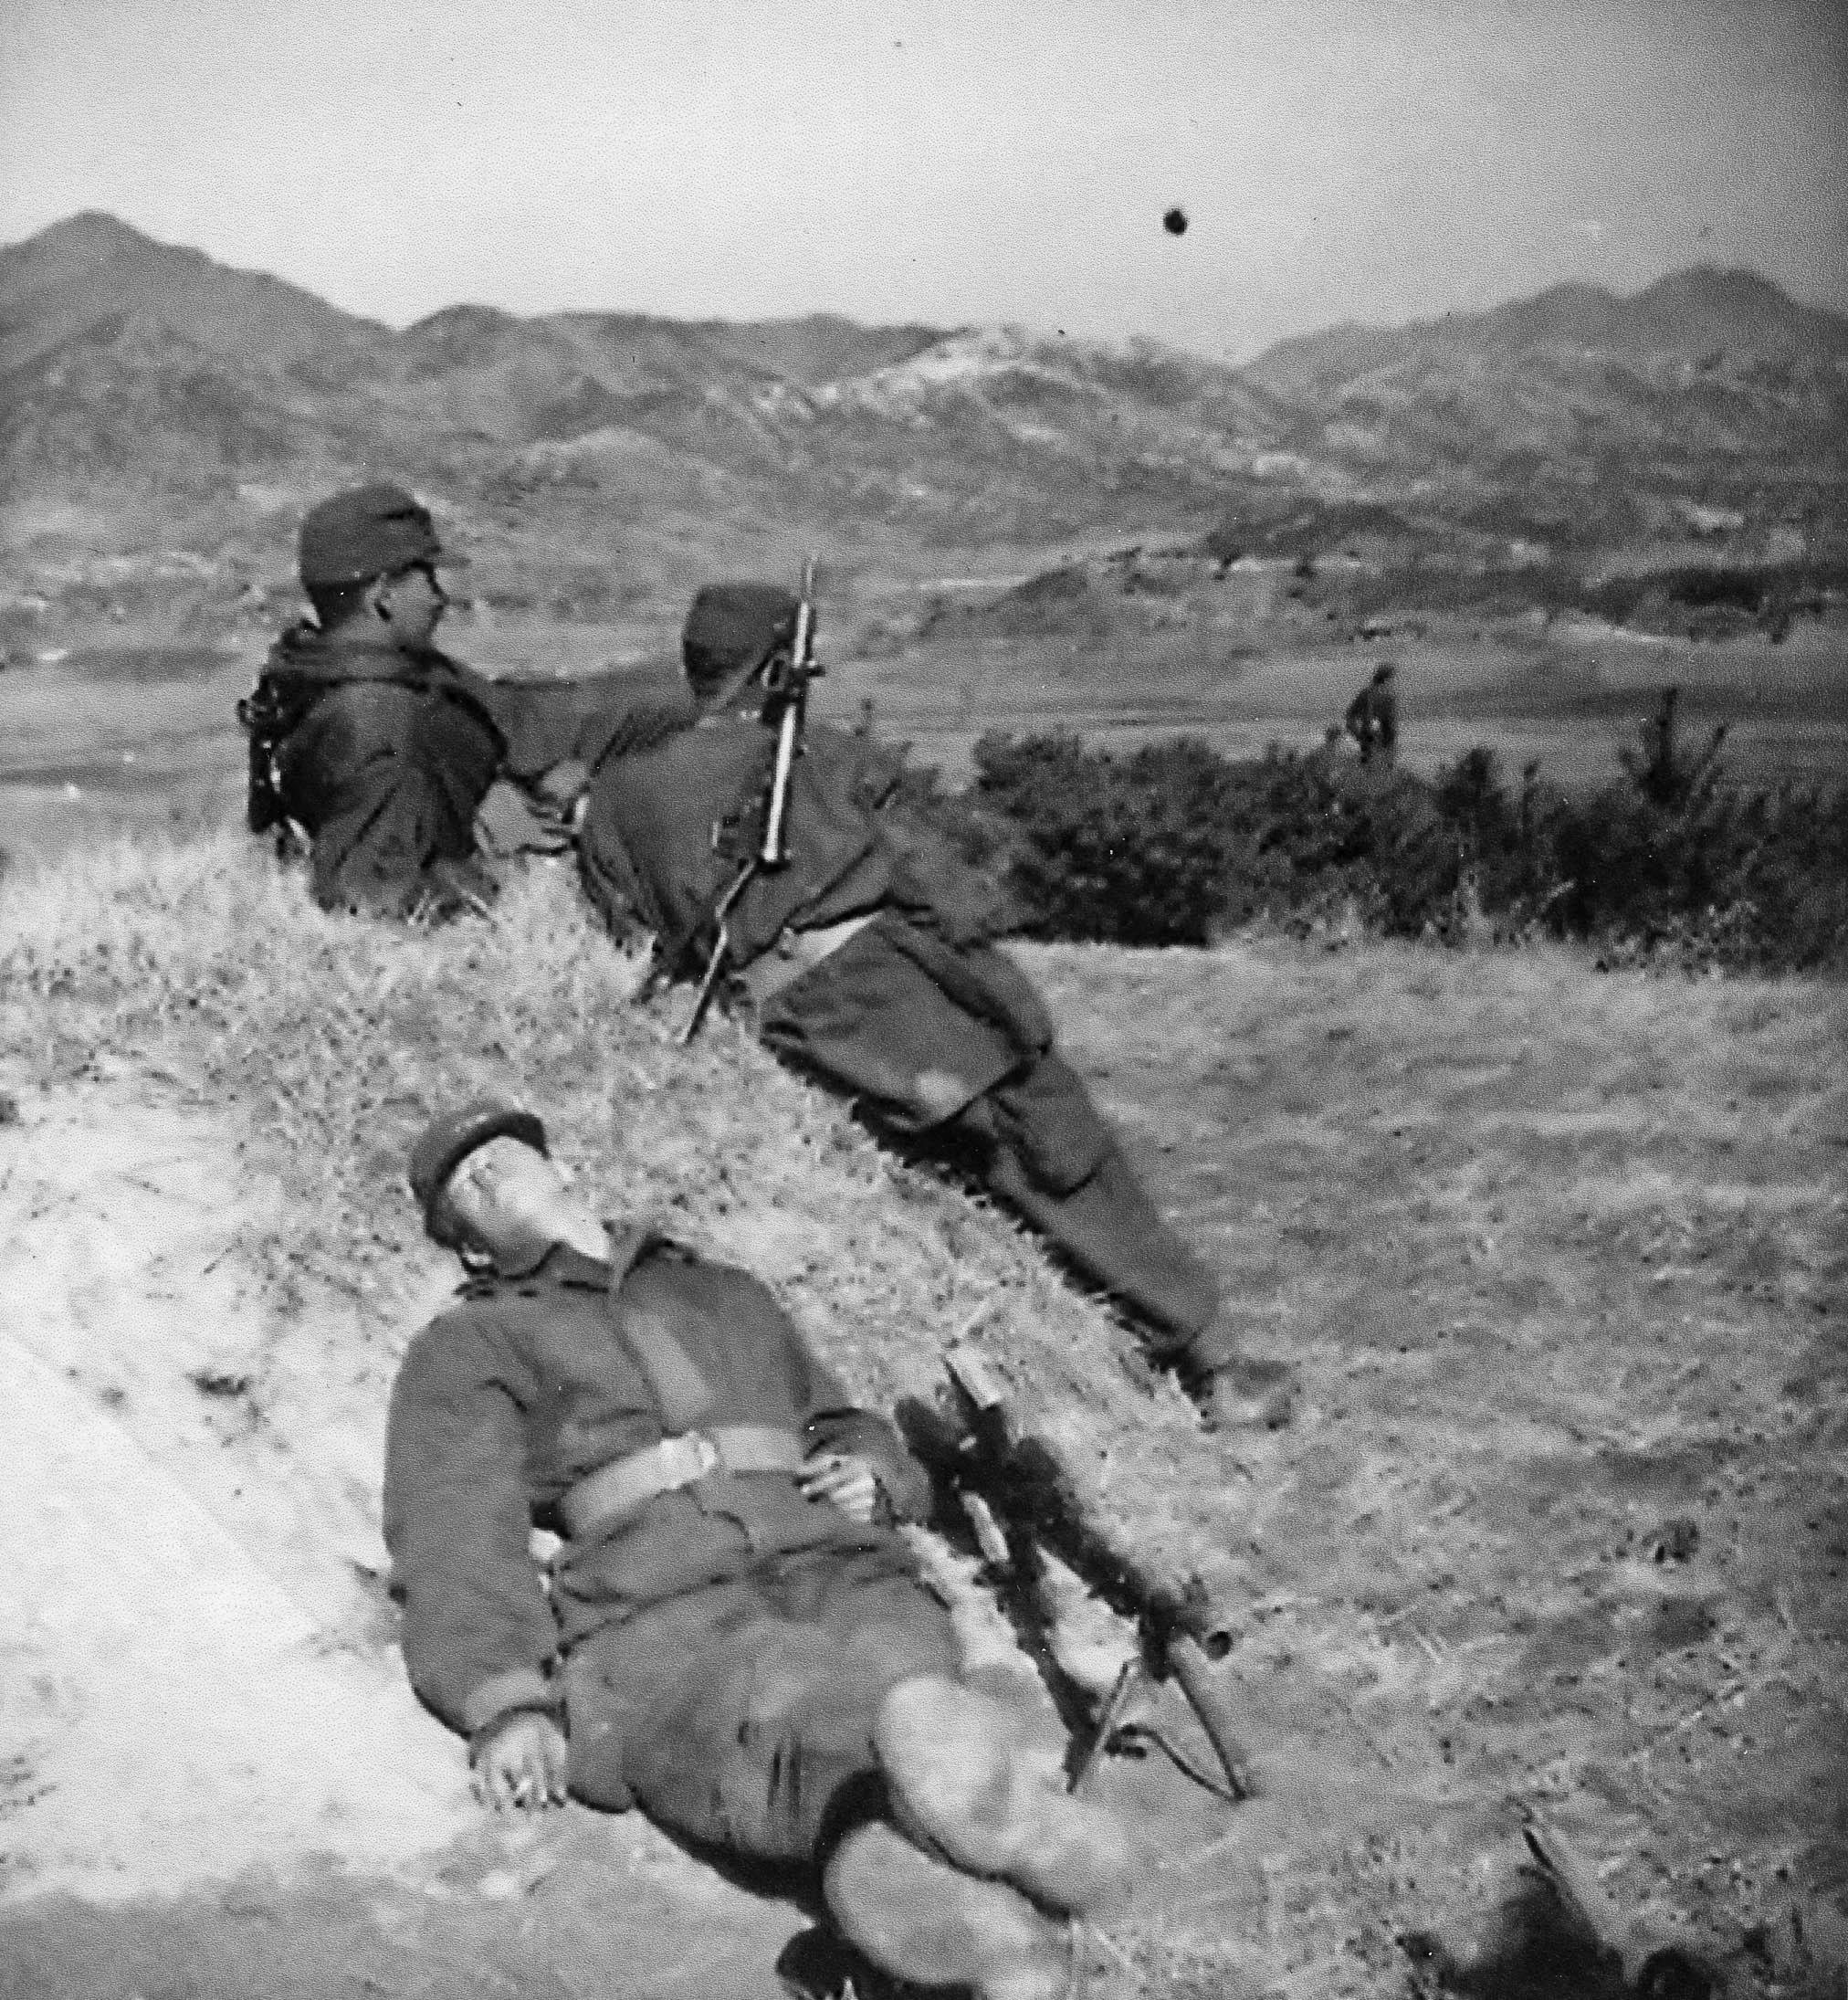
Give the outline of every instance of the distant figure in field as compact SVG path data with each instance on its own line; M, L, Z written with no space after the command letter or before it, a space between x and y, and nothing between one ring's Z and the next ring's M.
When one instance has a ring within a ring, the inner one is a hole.
M1243 1356L1214 1279L1163 1218L1072 1068L1060 1057L1042 995L996 942L1006 927L1004 898L937 837L905 822L893 806L902 760L867 736L814 725L793 768L785 864L746 874L761 836L776 734L761 724L763 677L793 644L797 600L774 585L710 585L697 597L682 639L690 699L679 728L614 748L595 767L579 831L580 863L590 896L614 928L643 924L654 933L657 972L669 980L698 982L713 953L722 904L733 992L766 1046L797 1070L849 1097L881 1133L951 1161L1025 1220L1139 1324L1147 1345L1220 1423L1282 1422L1288 1409L1283 1366Z
M1390 662L1378 665L1369 684L1358 692L1346 711L1345 729L1357 743L1362 763L1371 763L1376 756L1387 766L1393 765L1396 756L1397 727L1396 695L1393 685L1396 668Z
M541 1121L518 1106L488 1099L435 1121L416 1144L409 1172L430 1236L458 1251L471 1274L461 1299L411 1342L391 1395L383 1515L408 1674L426 1705L467 1741L478 1793L494 1809L540 1812L571 1795L609 1812L632 1808L717 1854L811 1870L838 1930L887 1974L996 2000L1061 2000L1068 1969L1056 1912L1080 1912L1125 1886L1131 1850L1113 1812L1066 1795L1055 1762L1030 1750L1018 1716L964 1680L950 1616L896 1524L928 1511L931 1482L886 1419L856 1406L761 1282L642 1228L606 1226L551 1161ZM563 1537L547 1572L529 1553L535 1526Z
M377 483L341 491L310 510L300 525L299 575L315 616L290 626L277 641L239 717L249 737L247 823L254 833L292 826L310 842L311 891L322 908L431 919L488 904L498 889L492 859L570 847L569 814L588 768L573 753L593 711L604 741L621 711L622 676L602 676L576 683L496 683L436 649L432 638L449 602L438 572L467 562L443 549L428 510L399 485Z

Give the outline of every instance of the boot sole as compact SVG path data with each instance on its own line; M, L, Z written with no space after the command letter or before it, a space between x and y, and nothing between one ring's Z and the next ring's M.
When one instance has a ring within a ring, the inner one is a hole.
M825 1901L844 1936L881 1972L923 1986L968 1986L984 2000L1062 2000L1068 1983L1062 1940L1053 1924L1017 1891L1007 1885L971 1878L919 1848L885 1822L872 1822L849 1833L832 1856L823 1875Z
M900 1818L961 1868L981 1876L1005 1879L1045 1906L1079 1913L1120 1895L1129 1881L1132 1857L1121 1824L1104 1807L1075 1798L1038 1779L1008 1747L1017 1727L1004 1711L976 1690L935 1676L901 1682L887 1698L875 1722L875 1744Z

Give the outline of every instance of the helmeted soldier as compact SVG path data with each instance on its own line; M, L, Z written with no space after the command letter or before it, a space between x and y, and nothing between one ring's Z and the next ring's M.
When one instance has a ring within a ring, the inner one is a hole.
M1064 1794L1055 1754L1033 1755L1010 1712L961 1680L950 1617L894 1523L922 1510L929 1484L888 1423L856 1406L761 1283L645 1229L604 1226L551 1163L541 1121L516 1105L486 1100L434 1121L415 1148L410 1174L432 1237L460 1250L474 1274L459 1304L420 1332L404 1356L389 1410L384 1516L406 1664L421 1699L468 1741L478 1793L493 1806L538 1809L571 1795L611 1811L636 1805L675 1834L746 1858L818 1870L825 1905L848 1940L888 1974L922 1984L970 1985L989 2000L1049 2000L1066 1989L1061 1932L1047 1913L1091 1909L1123 1885L1129 1850L1114 1814ZM544 1577L529 1550L535 1526L564 1538Z

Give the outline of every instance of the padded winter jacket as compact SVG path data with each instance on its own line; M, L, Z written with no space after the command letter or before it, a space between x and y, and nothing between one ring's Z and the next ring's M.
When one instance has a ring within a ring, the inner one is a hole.
M743 1270L699 1258L657 1236L614 1233L609 1264L558 1246L530 1274L478 1279L412 1342L394 1387L388 1424L383 1526L404 1615L402 1647L418 1695L452 1726L472 1732L508 1709L546 1702L562 1648L646 1605L734 1577L784 1554L826 1548L906 1550L890 1525L856 1523L833 1504L803 1498L792 1473L711 1474L655 1499L612 1528L567 1543L547 1579L529 1553L534 1526L565 1532L561 1501L584 1475L656 1443L670 1431L645 1355L651 1327L665 1327L705 1397L696 1426L786 1426L808 1451L853 1450L872 1464L896 1515L919 1515L929 1504L929 1479L886 1422L855 1407L764 1286Z

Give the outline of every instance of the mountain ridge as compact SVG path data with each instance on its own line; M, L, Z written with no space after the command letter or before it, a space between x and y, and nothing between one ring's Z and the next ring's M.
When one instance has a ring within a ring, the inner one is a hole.
M64 493L107 511L129 489L185 508L220 503L255 476L299 486L387 468L477 502L567 487L579 508L652 533L648 481L672 461L676 487L756 514L836 524L857 518L958 545L1055 536L1132 520L1200 524L1233 513L1276 517L1300 500L1343 518L1402 519L1415 533L1556 538L1576 521L1628 533L1696 502L1773 519L1806 512L1840 521L1848 478L1848 317L1799 303L1757 273L1705 267L1668 275L1628 298L1571 283L1487 310L1392 327L1350 323L1290 338L1236 368L1151 339L1083 342L1010 325L866 325L835 313L740 322L583 309L524 317L479 302L449 305L399 330L350 313L269 273L236 271L91 210L0 251L0 500Z
M1085 347L1152 348L1182 355L1193 363L1263 376L1277 355L1324 342L1383 341L1436 335L1457 340L1480 328L1499 343L1528 344L1549 339L1695 352L1727 340L1784 349L1805 338L1848 356L1848 315L1803 302L1750 268L1701 264L1666 273L1628 295L1581 280L1566 280L1480 311L1448 311L1433 318L1393 322L1350 320L1283 337L1241 364L1216 364L1196 351L1150 336L1132 335L1118 342L1073 342ZM624 321L639 327L677 328L716 344L750 343L760 336L806 330L854 342L868 336L911 338L918 348L972 329L914 321L871 327L841 313L820 311L753 321L693 320L625 309L562 308L530 315L477 301L455 301L394 330L387 322L334 305L306 288L269 271L225 265L196 247L167 243L102 210L83 210L0 249L0 301L7 301L13 267L117 268L152 257L205 277L299 302L312 320L386 337L409 337L462 315L512 327L575 321ZM1003 321L1006 332L1050 340L1043 332Z
M1718 348L1786 359L1809 348L1817 358L1848 360L1848 317L1795 300L1761 275L1746 269L1698 266L1667 275L1627 297L1580 281L1564 283L1475 314L1451 314L1394 325L1351 321L1280 341L1243 367L1246 375L1283 393L1300 390L1307 381L1327 380L1475 342L1507 353L1548 346L1621 353L1633 358L1656 354L1704 359Z

